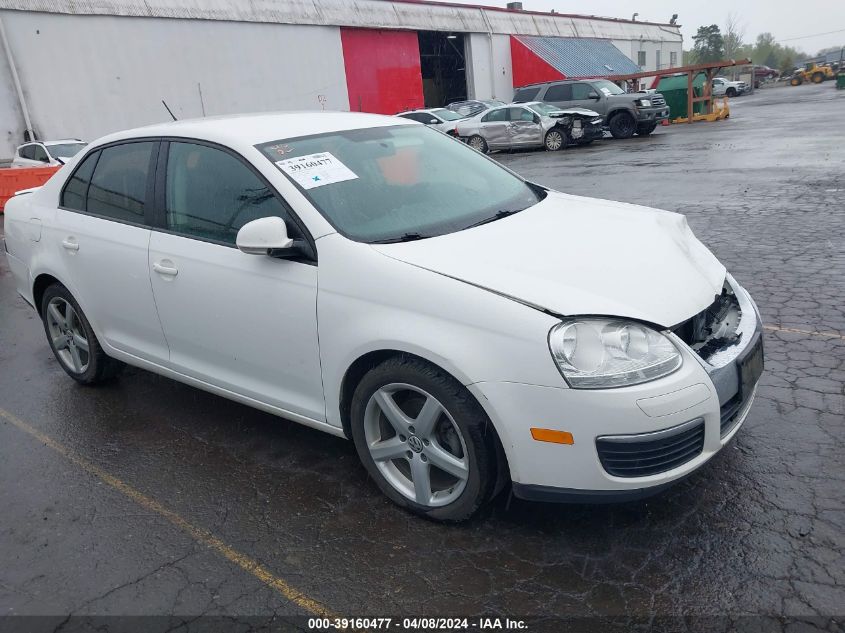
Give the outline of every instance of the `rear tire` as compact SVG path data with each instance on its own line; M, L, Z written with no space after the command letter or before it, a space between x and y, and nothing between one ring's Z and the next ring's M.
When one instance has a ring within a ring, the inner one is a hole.
M798 86L802 85L803 81L803 77L793 77L790 81L790 85L793 86Z
M735 88L731 87L730 87L726 90L726 94L729 98L733 98L737 96L737 92Z
M485 139L478 135L473 135L468 139L467 144L474 149L486 155L489 151L489 147Z
M655 122L650 124L642 125L637 127L637 134L640 136L648 136L654 132L657 126Z
M636 123L633 116L627 112L618 112L610 119L609 128L612 136L617 139L624 139L631 138L634 134L636 130Z
M818 84L823 82L825 78L824 74L821 72L814 72L811 78L812 82Z
M438 521L455 522L468 519L490 500L496 491L498 473L496 435L483 409L463 385L442 370L418 358L399 355L387 360L367 373L356 388L350 410L352 436L361 461L382 492L394 503L412 512Z
M57 283L50 286L45 290L41 304L41 312L42 320L49 345L60 365L69 376L81 384L93 385L109 381L119 374L125 365L121 362L106 356L87 318L72 294L62 285Z

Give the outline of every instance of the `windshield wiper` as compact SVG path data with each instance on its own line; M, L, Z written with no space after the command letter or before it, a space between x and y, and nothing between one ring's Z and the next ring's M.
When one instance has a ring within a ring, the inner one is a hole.
M468 225L465 229L473 228L479 226L504 218L522 211L521 209L517 210L499 210L492 216L481 220L472 224Z
M409 232L394 238L390 238L379 240L375 240L371 243L393 243L414 241L424 239L428 237L416 232Z

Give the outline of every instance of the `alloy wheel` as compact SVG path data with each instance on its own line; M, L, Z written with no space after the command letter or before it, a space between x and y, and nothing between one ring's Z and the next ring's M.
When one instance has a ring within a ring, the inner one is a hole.
M51 343L55 350L58 357L68 370L76 374L82 374L87 370L90 360L90 346L83 326L78 314L72 305L63 298L58 296L52 298L47 305L46 314L47 325Z
M485 154L486 150L486 143L482 137L478 136L474 136L469 139L469 145L474 149Z
M563 138L561 133L556 130L551 130L546 136L545 144L547 149L551 151L555 151L560 149L563 144Z
M392 383L379 388L370 398L366 406L364 418L364 431L367 448L378 470L392 487L405 497L421 505L432 507L444 506L456 500L466 487L469 474L468 451L459 427L446 409L434 396L415 386L402 383Z

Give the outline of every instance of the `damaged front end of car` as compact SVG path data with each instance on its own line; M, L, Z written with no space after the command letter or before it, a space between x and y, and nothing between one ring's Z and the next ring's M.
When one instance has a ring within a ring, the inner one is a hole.
M594 111L583 109L569 109L552 113L548 116L556 121L556 126L563 128L568 139L575 144L586 144L603 136L603 125L601 116Z
M671 332L687 345L698 357L711 379L719 397L721 413L720 431L723 439L729 434L750 406L758 381L763 369L763 351L762 322L757 308L750 295L728 274L721 292L709 306L689 319L671 328Z

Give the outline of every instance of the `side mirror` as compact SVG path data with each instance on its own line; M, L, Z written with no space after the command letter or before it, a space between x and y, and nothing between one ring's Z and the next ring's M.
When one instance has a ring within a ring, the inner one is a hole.
M295 241L289 237L284 220L276 216L272 216L254 220L244 225L238 232L236 238L236 245L239 250L247 254L260 255L267 255L276 254L271 251L282 251L292 249Z
M429 120L429 124L432 125L434 125L439 123L441 122L437 119L432 118L432 119Z
M599 94L595 92L593 92L588 95L588 98L594 100L598 100L601 98Z

